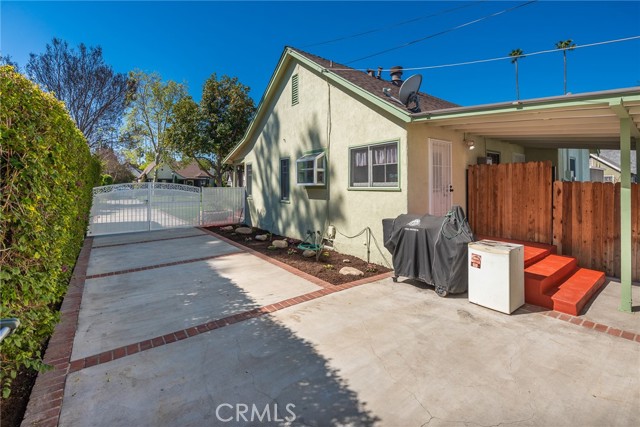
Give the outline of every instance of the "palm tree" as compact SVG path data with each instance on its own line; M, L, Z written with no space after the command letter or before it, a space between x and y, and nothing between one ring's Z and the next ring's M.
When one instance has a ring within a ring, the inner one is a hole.
M510 57L512 57L511 63L515 64L516 89L517 99L519 100L520 96L519 95L519 90L518 69L518 59L524 57L523 51L520 49L513 49L509 54Z
M557 42L555 46L557 49L561 49L563 51L564 67L564 94L567 95L567 50L571 50L575 48L576 44L572 42L572 39Z

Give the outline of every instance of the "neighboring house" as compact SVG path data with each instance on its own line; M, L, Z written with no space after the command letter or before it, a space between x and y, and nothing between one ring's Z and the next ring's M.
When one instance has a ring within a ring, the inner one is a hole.
M176 182L178 183L200 187L214 186L214 178L211 173L202 169L196 160L194 160L185 167L175 171L176 177Z
M367 234L358 234L367 228L372 234L370 248L372 261L383 263L382 255L375 247L375 242L382 248L382 218L394 218L402 213L444 215L454 204L466 208L466 168L489 157L494 164L529 160L525 150L538 148L558 150L568 134L575 141L587 138L590 111L599 114L599 119L619 123L619 118L610 106L628 96L626 92L573 95L539 100L528 100L473 107L459 107L448 101L420 92L418 105L411 100L406 106L396 101L403 78L401 68L395 66L391 78L374 72L365 73L293 48L285 48L253 120L243 138L224 160L234 168L234 185L247 187L247 219L254 225L291 237L305 239L307 232L319 230L326 236L331 224L337 232L333 243L336 250L367 259ZM599 141L610 145L619 144L620 134L604 134ZM570 108L556 108L569 103L572 109L586 109L576 121ZM562 135L552 137L548 134L557 124L563 128ZM630 93L640 106L640 89L636 88Z
M592 181L618 183L620 180L621 171L620 166L620 150L600 150L599 154L590 154L590 164L592 179ZM637 160L636 151L632 150L631 153L631 164L632 182L638 183Z
M551 149L525 148L525 154L527 161L539 161L550 160L555 168L555 174L554 179L564 181L591 181L589 149L570 149L566 148L560 149Z
M173 167L167 164L162 164L158 168L153 160L144 170L137 181L144 182L144 181L151 182L156 178L158 182L171 183L175 183L201 187L213 186L214 182L213 175L207 171L202 170L196 160L192 160L188 165L183 168Z
M142 171L132 165L128 163L126 163L127 170L131 173L137 182L142 174Z

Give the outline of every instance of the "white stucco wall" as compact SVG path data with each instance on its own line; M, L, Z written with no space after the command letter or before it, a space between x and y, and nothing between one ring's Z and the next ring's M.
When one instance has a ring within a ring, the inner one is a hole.
M293 63L286 71L270 104L254 138L255 144L249 144L244 154L244 164L252 164L252 194L247 200L252 224L286 236L304 239L308 230L324 232L328 225L334 225L338 231L334 244L336 250L366 259L368 254L364 235L354 239L345 238L340 233L351 237L369 226L388 260L390 256L382 246L383 241L381 220L407 212L407 163L406 132L401 123L378 113L335 86L330 87L319 75L300 64ZM377 143L386 141L399 141L399 162L400 188L392 191L379 189L359 190L349 189L349 147ZM328 184L324 187L296 186L296 160L306 153L322 148L328 155L327 170ZM290 202L280 202L280 158L290 158ZM299 104L291 106L291 77L295 73L299 79ZM383 256L371 243L371 261L384 264Z
M431 161L429 146L429 138L452 142L452 184L454 188L452 204L462 206L466 211L466 169L488 150L499 152L503 163L511 162L515 153L525 154L521 146L476 137L476 150L470 150L463 142L464 134L423 123L409 125L379 108L363 101L352 93L345 93L340 87L328 84L323 75L293 60L286 69L279 71L282 78L276 81L270 103L260 107L265 113L247 145L236 156L239 162L252 167L252 193L247 202L250 224L285 236L304 239L308 230L325 232L329 225L335 226L338 232L333 243L336 250L367 259L366 233L356 238L344 237L356 235L368 227L372 234L370 253L371 262L386 264L384 257L390 261L391 256L383 247L382 218L393 218L406 213L423 215L429 213L429 165ZM374 188L358 189L349 188L350 170L349 147L398 141L399 188L387 189ZM296 160L309 152L323 149L327 156L327 185L322 187L296 186ZM280 200L280 161L283 157L290 160L290 198L287 203ZM291 106L291 78L294 74L299 76L299 103ZM373 240L377 241L382 251L375 247Z

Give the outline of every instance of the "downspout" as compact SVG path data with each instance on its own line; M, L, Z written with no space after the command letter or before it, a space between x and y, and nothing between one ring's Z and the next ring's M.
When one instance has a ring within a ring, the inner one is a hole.
M332 114L331 107L331 85L327 77L325 76L327 84L327 95L328 99L327 112L327 153L326 155L327 163L325 171L326 176L325 177L327 188L327 193L325 219L325 223L323 227L321 239L331 222L330 200L331 198L331 183L329 169L333 167L331 163L331 139L332 123L331 118Z

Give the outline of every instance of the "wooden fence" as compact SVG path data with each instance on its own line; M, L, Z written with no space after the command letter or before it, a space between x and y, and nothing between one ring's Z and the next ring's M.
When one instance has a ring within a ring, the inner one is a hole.
M467 179L467 213L472 230L479 235L557 245L558 253L576 257L580 266L602 271L611 276L620 277L620 184L581 182L552 182L552 167L550 162L532 162L495 165L474 165L469 167ZM640 185L632 183L632 279L640 282Z
M553 242L557 247L559 253L576 257L580 266L602 271L611 276L620 277L621 268L620 237L620 184L588 182L558 182L553 185ZM640 184L631 184L632 204L631 226L632 232L632 280L640 281Z
M552 163L545 162L511 163L495 165L473 165L469 167L467 178L467 213L471 227L475 234L551 244L553 240L552 227L552 194L551 190L553 175Z

